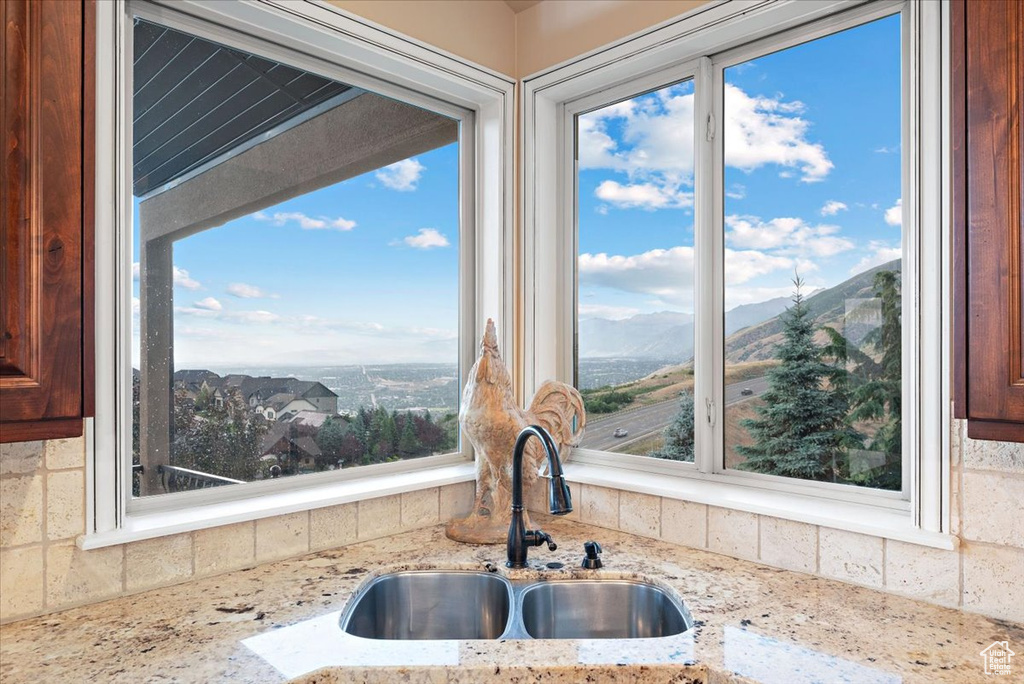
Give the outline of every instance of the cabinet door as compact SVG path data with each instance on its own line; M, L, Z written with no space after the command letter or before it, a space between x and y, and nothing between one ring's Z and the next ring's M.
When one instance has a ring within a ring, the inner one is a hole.
M84 53L94 26L85 16L92 6L79 1L45 0L4 0L0 5L4 33L2 100L4 146L0 278L0 442L82 434L82 419L91 409L91 384L85 380L92 367L91 352L83 326L86 297L91 297L92 236L91 135L83 135L92 119L91 79Z
M1024 2L996 0L988 2L957 3L954 9L954 35L964 43L954 45L954 90L960 87L953 104L955 177L957 236L957 277L961 279L957 295L956 403L958 416L967 418L970 437L1024 441L1024 255L1022 251L1024 233L1022 153L1024 137Z

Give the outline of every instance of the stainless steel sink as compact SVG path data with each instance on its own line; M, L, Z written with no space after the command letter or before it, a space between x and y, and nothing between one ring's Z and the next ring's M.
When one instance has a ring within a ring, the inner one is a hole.
M493 574L469 571L406 571L381 576L372 581L356 598L341 618L341 628L350 634L371 639L496 639L504 633L508 626L513 600L512 586L505 578Z
M538 583L528 586L523 592L520 600L522 624L530 637L540 639L585 639L666 637L687 631L692 622L681 605L662 589L647 583L622 580L570 580Z

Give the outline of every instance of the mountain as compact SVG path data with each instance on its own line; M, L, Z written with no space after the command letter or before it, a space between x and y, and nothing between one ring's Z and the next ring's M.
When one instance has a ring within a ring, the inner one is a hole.
M818 291L806 299L806 303L814 319L814 327L830 326L840 332L844 331L847 311L856 311L858 322L855 330L851 324L848 337L860 338L874 325L879 315L874 298L873 280L876 273L883 270L899 271L902 262L898 259L860 273L834 287ZM781 314L752 326L742 329L727 337L725 341L725 359L727 363L766 360L774 357L774 348L782 339L782 322ZM822 345L826 340L825 334L819 331L815 340ZM792 301L787 300L787 307Z
M674 312L660 312L649 314L639 314L623 320L614 320L598 318L585 319L580 322L579 338L580 342L579 357L584 358L617 357L630 357L681 360L689 359L693 353L693 315Z
M602 358L615 357L648 358L682 362L690 359L693 354L694 324L692 314L672 312L661 312L650 314L639 314L626 319L614 320L595 318L580 321L580 346L579 357L584 358ZM725 335L729 335L777 316L791 304L790 298L780 297L763 302L738 306L725 313Z
M604 358L621 357L654 359L682 362L689 360L693 354L694 323L692 314L665 312L641 314L620 320L593 318L580 321L579 336L579 358ZM781 339L782 325L780 315L793 303L789 297L779 297L762 302L738 306L725 313L725 345L726 361L731 363L771 359L774 347ZM873 302L857 301L873 299L873 275L880 270L900 270L900 260L895 260L859 274L831 288L815 291L806 301L815 319L815 327L828 325L842 332L847 311L852 307L858 308L860 325L848 329L848 337L854 342L871 328L878 315ZM819 333L818 343L824 343L824 333Z
M792 303L789 297L778 297L764 302L742 305L736 307L726 312L725 321L725 335L728 336L744 328L752 326L779 315Z

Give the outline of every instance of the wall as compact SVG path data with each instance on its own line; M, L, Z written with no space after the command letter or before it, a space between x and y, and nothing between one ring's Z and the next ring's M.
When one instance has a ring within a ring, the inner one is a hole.
M523 78L687 12L703 4L708 0L589 0L582 2L547 0L516 14L516 41L517 77Z
M345 10L508 76L515 76L515 13L502 1L468 2L461 0L433 0L426 2L419 0L330 0L331 3Z
M78 550L74 539L85 530L85 442L80 438L0 445L0 623L249 567L263 563L438 524L469 511L475 494L472 482L438 487L88 551Z
M1024 496L1024 444L978 441L967 438L964 420L952 422L952 532L962 540L958 551L947 551L761 515L632 492L587 485L574 486L575 517L582 522L758 562L775 567L830 578L988 616L1024 623L1024 517L1020 514ZM533 491L530 508L543 512L544 501Z

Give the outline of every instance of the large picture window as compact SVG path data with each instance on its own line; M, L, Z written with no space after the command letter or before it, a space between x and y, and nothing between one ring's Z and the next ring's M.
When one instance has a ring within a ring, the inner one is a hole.
M912 265L917 263L921 242L905 225L903 206L909 174L908 33L905 7L892 3L703 56L643 78L631 93L627 82L565 104L572 128L574 206L571 216L575 261L573 370L591 417L580 455L587 462L741 478L750 484L786 480L905 499L909 497L905 389L913 385L914 341L902 322L914 318Z

